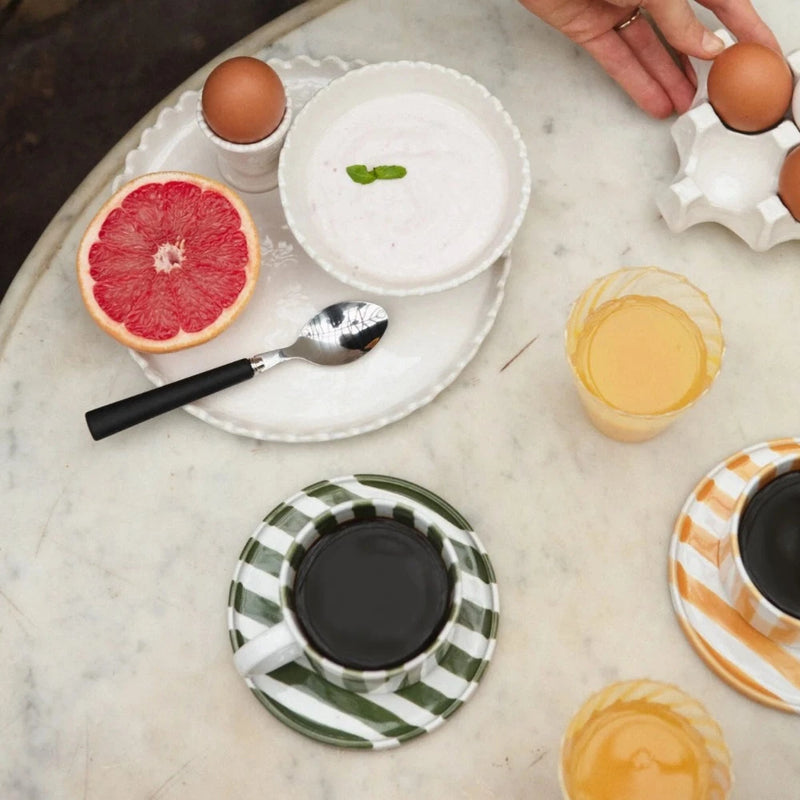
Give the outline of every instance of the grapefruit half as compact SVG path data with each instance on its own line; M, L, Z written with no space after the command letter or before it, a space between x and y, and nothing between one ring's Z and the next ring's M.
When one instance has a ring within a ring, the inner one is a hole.
M123 185L100 209L82 237L77 256L77 272L82 298L95 322L110 335L132 349L150 352L168 352L200 344L219 334L231 323L252 296L261 263L257 228L246 206L234 191L217 181L191 173L161 172L143 175Z

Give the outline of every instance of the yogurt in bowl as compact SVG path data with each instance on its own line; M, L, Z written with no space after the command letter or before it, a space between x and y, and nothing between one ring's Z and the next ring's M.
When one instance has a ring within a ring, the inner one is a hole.
M291 128L279 161L279 189L288 224L300 244L321 267L346 284L379 294L408 295L441 291L467 281L495 262L510 246L525 213L530 195L530 172L526 151L518 131L495 97L474 80L451 69L421 62L389 62L362 67L332 82L307 104ZM380 166L402 167L402 177L356 182L346 168L358 165L367 173Z

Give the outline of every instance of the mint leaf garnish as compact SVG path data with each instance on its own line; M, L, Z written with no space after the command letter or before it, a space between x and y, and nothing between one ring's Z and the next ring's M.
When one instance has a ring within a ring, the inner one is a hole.
M398 179L403 177L408 173L405 167L397 165L385 165L383 166L377 166L372 170L377 179Z
M376 175L371 171L367 169L366 165L361 164L359 165L351 165L346 168L347 173L351 179L355 182L363 184L369 184L376 180Z
M378 179L388 180L402 178L407 174L406 168L398 165L383 165L377 166L370 170L364 164L357 164L346 167L346 171L350 178L355 182L363 184L368 184Z

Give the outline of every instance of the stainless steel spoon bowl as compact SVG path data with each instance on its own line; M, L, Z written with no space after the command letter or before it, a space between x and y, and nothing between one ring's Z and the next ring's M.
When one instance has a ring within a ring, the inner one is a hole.
M322 310L305 324L295 342L284 348L241 359L87 412L86 421L93 438L98 440L164 413L244 381L287 360L300 359L323 366L338 366L352 362L371 350L380 340L388 325L388 317L384 309L376 304L364 301L347 301L334 304Z

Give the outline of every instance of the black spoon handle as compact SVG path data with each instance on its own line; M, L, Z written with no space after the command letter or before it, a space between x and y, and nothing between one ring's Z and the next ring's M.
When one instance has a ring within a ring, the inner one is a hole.
M96 441L166 412L182 406L253 377L255 371L249 358L244 358L180 380L86 412L85 417L92 436Z

